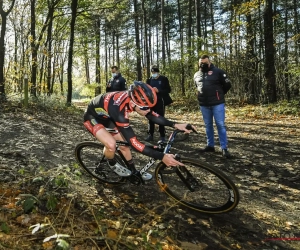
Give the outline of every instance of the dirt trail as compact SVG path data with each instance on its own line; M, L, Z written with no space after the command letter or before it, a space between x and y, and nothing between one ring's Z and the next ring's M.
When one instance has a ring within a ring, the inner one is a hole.
M237 208L231 213L219 215L204 215L177 207L170 208L171 201L154 186L154 181L145 186L139 187L128 185L113 189L108 189L87 179L84 175L74 184L68 186L67 193L73 196L72 208L67 216L73 216L73 220L81 218L77 223L92 224L92 217L87 215L87 208L81 201L88 199L91 206L102 213L101 218L106 220L127 222L134 231L148 224L148 230L158 231L162 235L152 235L153 239L163 239L170 245L184 246L188 249L300 249L300 241L283 241L277 238L300 238L300 204L299 200L300 186L299 167L300 163L300 135L299 118L283 117L276 119L258 119L233 116L235 112L228 112L227 125L231 152L235 158L227 160L221 157L221 153L199 155L198 149L205 146L205 134L200 114L196 113L188 116L188 121L198 126L200 134L190 136L186 141L177 143L173 148L184 156L193 156L217 166L230 176L238 186L241 194L241 201ZM20 223L17 218L24 215L14 206L15 215L10 209L9 203L14 202L5 193L5 189L25 191L38 196L40 185L31 185L29 180L39 175L39 171L55 169L71 171L76 164L73 151L75 144L81 141L94 139L84 130L81 115L53 113L45 111L32 111L24 112L16 107L0 113L0 223L7 225L11 232L5 235L2 227L0 231L0 246L9 246L4 237L16 238L17 232L27 233L28 237L22 239L25 249L46 249L37 247L42 244L42 238L33 239L28 230L28 225L52 214L45 208L40 208L35 212L38 219L31 219L29 223ZM146 134L146 121L133 115L132 125L141 140ZM73 237L71 244L74 249L94 249L95 244ZM175 120L182 119L183 115L179 113L173 113L167 116ZM97 225L89 226L91 234ZM101 241L94 240L98 245L105 244ZM126 236L135 235L127 231ZM35 248L26 247L31 243ZM76 232L76 226L71 229Z

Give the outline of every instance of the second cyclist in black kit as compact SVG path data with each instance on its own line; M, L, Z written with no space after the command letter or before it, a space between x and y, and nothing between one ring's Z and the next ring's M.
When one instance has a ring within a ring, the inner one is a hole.
M157 124L172 127L189 133L190 131L186 129L187 124L181 124L173 122L150 110L156 104L157 100L156 92L148 85L142 82L135 81L130 87L128 91L111 92L95 97L89 104L84 115L84 125L104 146L104 154L110 167L120 176L130 176L132 170L135 170L134 164L131 153L130 148L125 146L121 146L120 149L126 159L129 163L131 170L124 167L117 162L114 158L116 147L116 140L124 141L125 140L130 144L133 149L145 155L162 161L168 166L174 166L183 165L182 163L177 161L172 154L166 154L156 151L139 141L130 125L129 114L134 111ZM141 177L145 180L150 180L153 176L148 173L144 173ZM104 128L112 128L117 129L118 133L111 134Z

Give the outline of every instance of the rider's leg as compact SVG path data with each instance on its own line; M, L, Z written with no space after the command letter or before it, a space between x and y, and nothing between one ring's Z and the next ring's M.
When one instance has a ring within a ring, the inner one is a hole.
M115 154L116 146L116 140L109 132L108 133L104 127L103 128L97 131L95 135L95 136L104 146L104 154L107 159L113 159Z
M120 146L119 148L123 155L127 161L129 165L130 170L135 171L136 169L134 165L134 161L133 161L131 152L129 147L127 146ZM119 132L118 134L114 134L114 138L117 140L121 141L125 141L125 140Z
M95 137L104 144L104 154L107 160L109 165L118 175L126 177L131 175L131 171L126 168L117 162L114 158L116 147L116 140L118 140L118 133L114 136L108 132L107 132L105 128L103 128L96 132Z
M114 172L116 172L118 175L126 177L131 175L131 171L126 168L117 162L114 158L116 147L116 140L105 128L103 124L99 123L95 120L91 122L88 120L84 122L85 127L104 145L104 152L103 152L108 162L108 164Z
M132 155L129 147L125 146L120 146L120 149L122 153L127 161L129 165L129 169L134 172L136 170L133 159L132 160ZM144 174L143 172L142 178L147 181L148 180L152 179L152 175L146 172ZM118 134L114 134L114 138L117 140L121 141L125 141L125 140L119 132Z

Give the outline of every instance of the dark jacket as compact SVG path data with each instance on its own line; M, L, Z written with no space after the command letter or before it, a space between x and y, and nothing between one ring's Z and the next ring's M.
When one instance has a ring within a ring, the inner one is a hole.
M108 83L106 88L106 92L123 91L127 89L126 86L126 82L125 78L122 77L121 73L118 73L117 75L110 79ZM111 85L110 86L110 87L107 86Z
M145 82L148 84L152 87L156 87L158 90L157 96L158 98L158 103L159 101L159 100L163 99L164 103L164 106L166 106L172 103L173 101L170 96L169 94L171 91L171 89L168 78L162 75L158 75L160 76L156 79L151 77Z
M222 70L218 68L211 64L208 72L204 73L200 70L194 74L194 82L198 91L198 99L200 106L212 106L220 104L225 102L225 95L231 87L231 81L227 78L227 74Z

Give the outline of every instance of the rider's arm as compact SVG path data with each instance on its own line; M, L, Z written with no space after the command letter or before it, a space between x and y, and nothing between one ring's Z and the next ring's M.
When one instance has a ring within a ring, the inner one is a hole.
M117 127L119 131L134 150L139 152L145 155L155 159L162 160L164 156L164 153L156 151L150 147L147 146L141 142L137 139L135 134L133 130L129 125L128 123L128 126L123 126L123 124L117 124Z
M146 116L146 118L156 124L166 126L173 127L175 126L175 122L169 120L164 117L159 115L155 112L154 111L150 111Z

